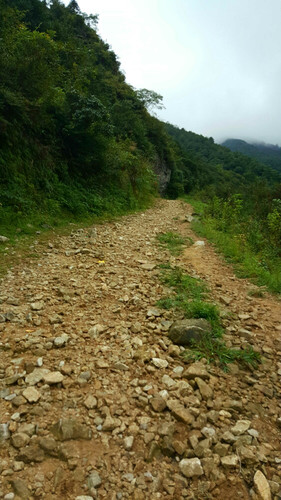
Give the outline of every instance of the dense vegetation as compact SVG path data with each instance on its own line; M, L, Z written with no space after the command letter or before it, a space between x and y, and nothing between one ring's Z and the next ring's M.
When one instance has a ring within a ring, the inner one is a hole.
M268 144L255 142L251 144L243 140L237 139L228 139L221 144L234 152L239 152L256 159L261 162L281 172L281 148L277 145Z
M161 97L156 93L143 89L137 91L127 84L116 56L97 34L96 29L97 17L82 15L76 2L72 0L66 8L59 0L49 2L38 0L0 0L0 58L0 138L1 142L0 163L0 233L16 227L26 215L29 220L36 215L43 220L49 217L56 219L64 213L82 216L86 214L116 213L146 205L157 190L157 178L154 172L170 174L175 163L171 141L162 124L147 111L152 107L161 105Z

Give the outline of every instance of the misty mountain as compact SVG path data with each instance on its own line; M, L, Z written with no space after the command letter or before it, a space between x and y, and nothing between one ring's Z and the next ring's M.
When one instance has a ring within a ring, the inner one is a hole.
M249 143L243 140L239 139L228 139L222 143L222 146L229 148L233 152L239 152L256 159L261 162L271 167L280 172L281 172L281 148L277 145L267 144L263 142L257 142Z

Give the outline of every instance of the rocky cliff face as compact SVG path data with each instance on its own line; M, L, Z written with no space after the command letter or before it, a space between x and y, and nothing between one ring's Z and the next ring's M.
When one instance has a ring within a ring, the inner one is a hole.
M158 181L160 194L162 195L164 194L170 180L171 176L171 171L163 160L162 162L159 157L158 157L154 165L154 173L156 174Z

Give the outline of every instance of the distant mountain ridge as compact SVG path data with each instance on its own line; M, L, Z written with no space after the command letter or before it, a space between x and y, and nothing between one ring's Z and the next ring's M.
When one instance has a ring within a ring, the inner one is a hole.
M281 149L278 145L268 144L264 142L257 142L249 143L243 140L239 139L228 139L221 144L221 145L228 148L233 152L239 152L249 156L256 159L261 162L273 168L279 172L281 172Z

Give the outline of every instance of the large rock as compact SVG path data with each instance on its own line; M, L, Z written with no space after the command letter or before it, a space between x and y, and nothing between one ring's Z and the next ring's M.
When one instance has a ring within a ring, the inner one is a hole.
M201 465L201 461L197 458L193 458L189 459L182 459L179 464L179 467L181 471L184 476L189 478L203 475L203 469Z
M171 326L168 335L172 342L179 345L186 346L190 346L203 340L207 333L211 333L212 328L210 324L207 320L203 319L185 319L174 322Z
M61 419L55 424L51 427L51 431L56 438L60 441L64 441L74 439L81 439L90 440L92 435L91 429L85 425L80 423L73 419Z
M254 479L254 487L257 493L258 497L259 500L271 500L272 498L269 484L266 478L262 472L258 470L255 474Z

